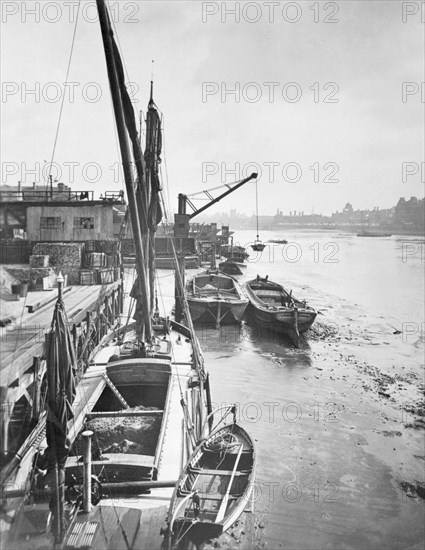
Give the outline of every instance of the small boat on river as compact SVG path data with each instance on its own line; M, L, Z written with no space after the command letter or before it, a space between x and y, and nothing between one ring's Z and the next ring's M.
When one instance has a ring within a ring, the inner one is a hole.
M365 230L357 234L358 237L388 237L392 236L392 234L379 231L373 231Z
M292 291L286 291L282 285L257 276L257 278L247 282L244 286L250 302L247 311L256 323L261 327L288 336L298 348L300 335L311 327L316 317L317 313L312 307L308 306L305 301L298 300L292 296Z
M247 505L253 490L255 467L255 452L253 440L241 426L234 422L211 432L194 451L180 477L171 500L168 516L168 526L165 540L168 544L167 548L171 549L190 541L198 546L207 539L215 538L227 530L239 517ZM236 415L236 407L228 407L229 411Z
M186 284L187 299L191 316L194 322L201 321L214 321L217 328L224 323L240 322L249 302L248 298L242 287L235 278L216 269L210 269L195 276Z
M277 244L286 244L289 242L285 239L270 239L266 242L270 243Z

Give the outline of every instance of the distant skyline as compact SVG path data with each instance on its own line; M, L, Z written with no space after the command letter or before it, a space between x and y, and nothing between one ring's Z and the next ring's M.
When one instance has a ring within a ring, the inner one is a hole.
M390 210L396 207L398 199L394 204L386 208L384 208L379 205L369 208L362 208L357 206L349 201L344 202L339 208L329 214L326 214L322 212L303 211L299 209L287 210L287 211L277 206L275 212L271 214L267 214L263 212L259 211L259 217L264 217L276 215L279 211L284 216L292 215L296 216L301 214L306 216L313 215L328 215L343 211L347 203L350 203L354 211L367 211L365 210L373 211L376 207L379 210ZM215 213L210 213L209 209L204 213L200 215L200 219L209 219L215 215L224 216L232 216L234 212L236 216L242 215L243 216L251 217L256 215L255 210L248 212L241 211L237 208L221 209L218 206ZM412 198L416 198L419 200L424 200L423 196L419 197L399 197L404 198L408 201ZM195 223L198 219L194 219Z
M165 153L161 171L168 174L168 193L171 210L176 210L178 192L191 193L241 178L248 172L259 170L259 212L271 216L278 209L330 214L350 202L355 209L391 208L401 197L424 196L424 164L424 28L419 14L403 13L402 2L331 2L326 4L309 2L278 3L271 13L270 3L252 2L247 10L241 2L198 2L109 2L137 112L146 108L154 58L155 99L164 116ZM78 2L54 3L44 12L42 2L2 2L2 61L1 146L2 183L14 185L18 181L43 183L42 168L50 163L60 109L60 93L66 94L54 160L61 168L60 181L78 190L92 189L97 193L124 188L117 174L119 160L101 38L93 1L82 0L69 78L73 85L64 86ZM211 213L235 208L249 215L255 210L255 185L252 181L211 209Z

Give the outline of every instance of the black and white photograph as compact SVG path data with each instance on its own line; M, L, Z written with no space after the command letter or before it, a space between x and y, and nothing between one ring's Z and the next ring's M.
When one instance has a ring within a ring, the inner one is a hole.
M423 550L425 543L425 4L420 0L240 0L1 0L0 208L0 550Z

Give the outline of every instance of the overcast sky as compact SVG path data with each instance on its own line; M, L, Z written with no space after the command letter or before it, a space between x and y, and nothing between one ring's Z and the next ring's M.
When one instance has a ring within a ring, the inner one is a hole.
M165 118L165 157L172 210L177 208L177 193L191 193L239 179L259 168L260 214L294 210L327 214L341 209L348 200L357 208L390 207L402 196L423 196L424 185L420 170L424 155L424 90L420 88L424 79L424 29L419 2L380 1L326 2L227 2L227 14L222 2L110 1L110 5L136 109L146 111L152 62L154 58L155 99ZM26 2L2 1L2 184L43 182L43 162L50 162L60 111L60 94L66 94L54 161L62 168L60 180L78 190L93 189L97 194L124 187L115 172L119 159L100 31L93 1L82 0L69 79L73 84L64 89L78 0L67 2ZM255 185L251 182L216 206L219 212L235 208L250 215L255 209ZM403 179L403 162L407 173Z

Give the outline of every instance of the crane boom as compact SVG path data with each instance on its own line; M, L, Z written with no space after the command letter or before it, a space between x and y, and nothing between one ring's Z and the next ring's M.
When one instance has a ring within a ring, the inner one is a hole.
M204 211L214 204L218 202L223 198L253 179L257 179L257 173L252 173L250 176L242 180L231 188L229 183L229 185L223 185L229 189L214 199L209 193L209 192L224 186L219 186L206 191L201 192L192 194L188 196L187 195L179 194L179 208L178 210L179 214L186 214L186 204L189 204L194 211L188 218L191 219ZM189 196L192 197L202 193L206 194L208 198L211 198L210 202L202 207L198 209L196 209L192 202L189 200Z

